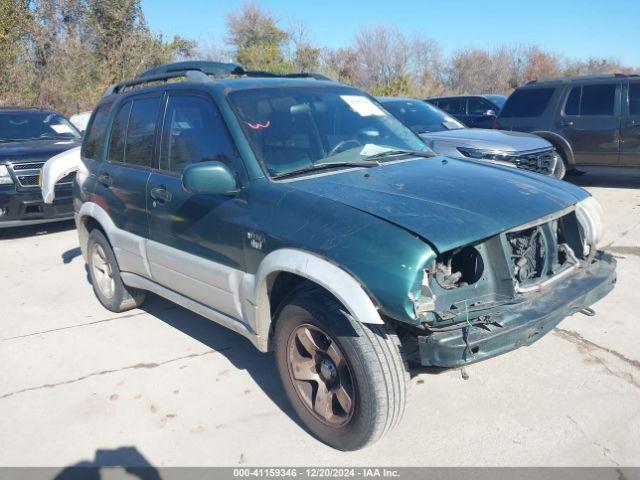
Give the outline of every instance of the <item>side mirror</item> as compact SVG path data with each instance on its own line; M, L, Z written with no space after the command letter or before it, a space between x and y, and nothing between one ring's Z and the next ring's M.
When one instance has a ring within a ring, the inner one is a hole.
M495 111L491 109L490 109L485 112L485 116L491 117L495 117L497 116Z
M217 161L209 161L205 162L191 164L184 168L182 175L182 184L184 189L189 192L196 194L225 195L232 195L238 192L238 188L237 183L233 172L224 163Z

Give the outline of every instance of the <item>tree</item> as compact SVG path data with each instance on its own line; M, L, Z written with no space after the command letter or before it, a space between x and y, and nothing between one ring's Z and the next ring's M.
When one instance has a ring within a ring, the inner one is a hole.
M526 54L526 66L524 72L524 80L525 82L533 80L557 77L561 75L561 63L559 58L552 53L543 51L534 46L530 48Z
M491 66L491 55L487 51L480 49L472 49L470 50L460 50L455 53L451 59L449 65L447 79L447 85L452 92L459 93L490 92L494 89L494 78Z
M263 70L280 71L287 69L282 49L288 37L287 32L279 28L277 22L267 10L261 10L257 5L247 4L239 12L231 12L227 18L227 27L228 33L226 41L234 50L236 60L246 68Z
M362 67L363 76L361 80L364 88L384 88L389 87L395 78L402 75L407 75L410 54L407 40L401 31L395 27L383 25L363 28L356 34L355 41L357 54Z
M320 58L320 71L337 80L344 83L354 85L358 85L363 75L360 64L358 60L358 52L352 48L341 48L337 49L325 49L321 51Z
M10 65L0 71L0 104L17 104L53 108L69 114L92 108L108 84L136 76L147 69L170 61L179 53L184 53L193 47L193 43L178 37L169 42L149 29L144 19L139 0L30 0L8 0L8 5L21 5L23 9L11 10L11 16L2 16L0 31L5 33L0 39L11 38L7 32L17 31L12 40L16 53L9 60ZM13 24L20 26L12 29L4 27L13 18Z
M0 0L0 56L0 100L8 104L20 104L22 95L27 93L21 81L22 77L20 65L25 54L24 32L29 29L31 19L28 0Z
M287 35L286 55L287 61L290 65L291 70L298 72L310 72L319 70L320 66L320 61L321 49L313 45L309 37L307 24L300 21L291 25L288 30Z

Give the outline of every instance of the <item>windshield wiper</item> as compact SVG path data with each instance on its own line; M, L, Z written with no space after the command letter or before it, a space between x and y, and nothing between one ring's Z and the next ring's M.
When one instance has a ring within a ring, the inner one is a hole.
M284 178L300 174L308 173L331 168L348 167L373 167L381 165L374 159L370 159L367 157L359 161L343 162L326 162L316 163L306 167L272 175L272 178L277 179Z
M34 137L26 139L24 139L30 141L37 140L54 140L73 139L70 137L57 136L47 135L41 135L43 136Z
M436 154L432 152L424 151L411 150L401 149L395 149L393 150L389 150L370 155L363 158L362 157L362 161L368 161L386 158L391 156L408 155L426 158L430 158L436 156Z

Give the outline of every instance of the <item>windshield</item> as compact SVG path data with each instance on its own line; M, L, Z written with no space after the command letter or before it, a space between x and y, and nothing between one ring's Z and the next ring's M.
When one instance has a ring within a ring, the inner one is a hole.
M255 154L272 176L280 176L289 172L313 168L314 166L327 163L347 166L378 154L400 150L430 152L422 140L395 118L358 90L344 87L309 87L266 88L235 91L229 94L229 98L246 136Z
M391 100L387 101L381 100L384 107L398 118L406 125L417 133L438 132L448 130L455 130L465 128L463 124L450 115L427 103L419 100Z
M74 126L65 118L58 114L50 112L30 111L13 111L9 112L0 112L0 142L33 140L44 139L79 139L80 135Z
M503 107L507 97L502 95L485 95L485 99L486 98L492 102L500 108L502 108Z

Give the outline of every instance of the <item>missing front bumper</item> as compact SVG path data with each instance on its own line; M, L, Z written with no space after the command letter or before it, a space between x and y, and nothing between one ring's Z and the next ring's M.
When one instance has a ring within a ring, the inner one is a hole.
M616 280L616 261L612 256L599 251L594 262L588 267L580 270L570 277L535 295L528 301L507 308L494 320L501 326L490 324L445 332L438 332L418 337L420 363L425 366L454 367L490 358L526 345L530 345L554 328L562 319L591 305L608 294L614 287Z

